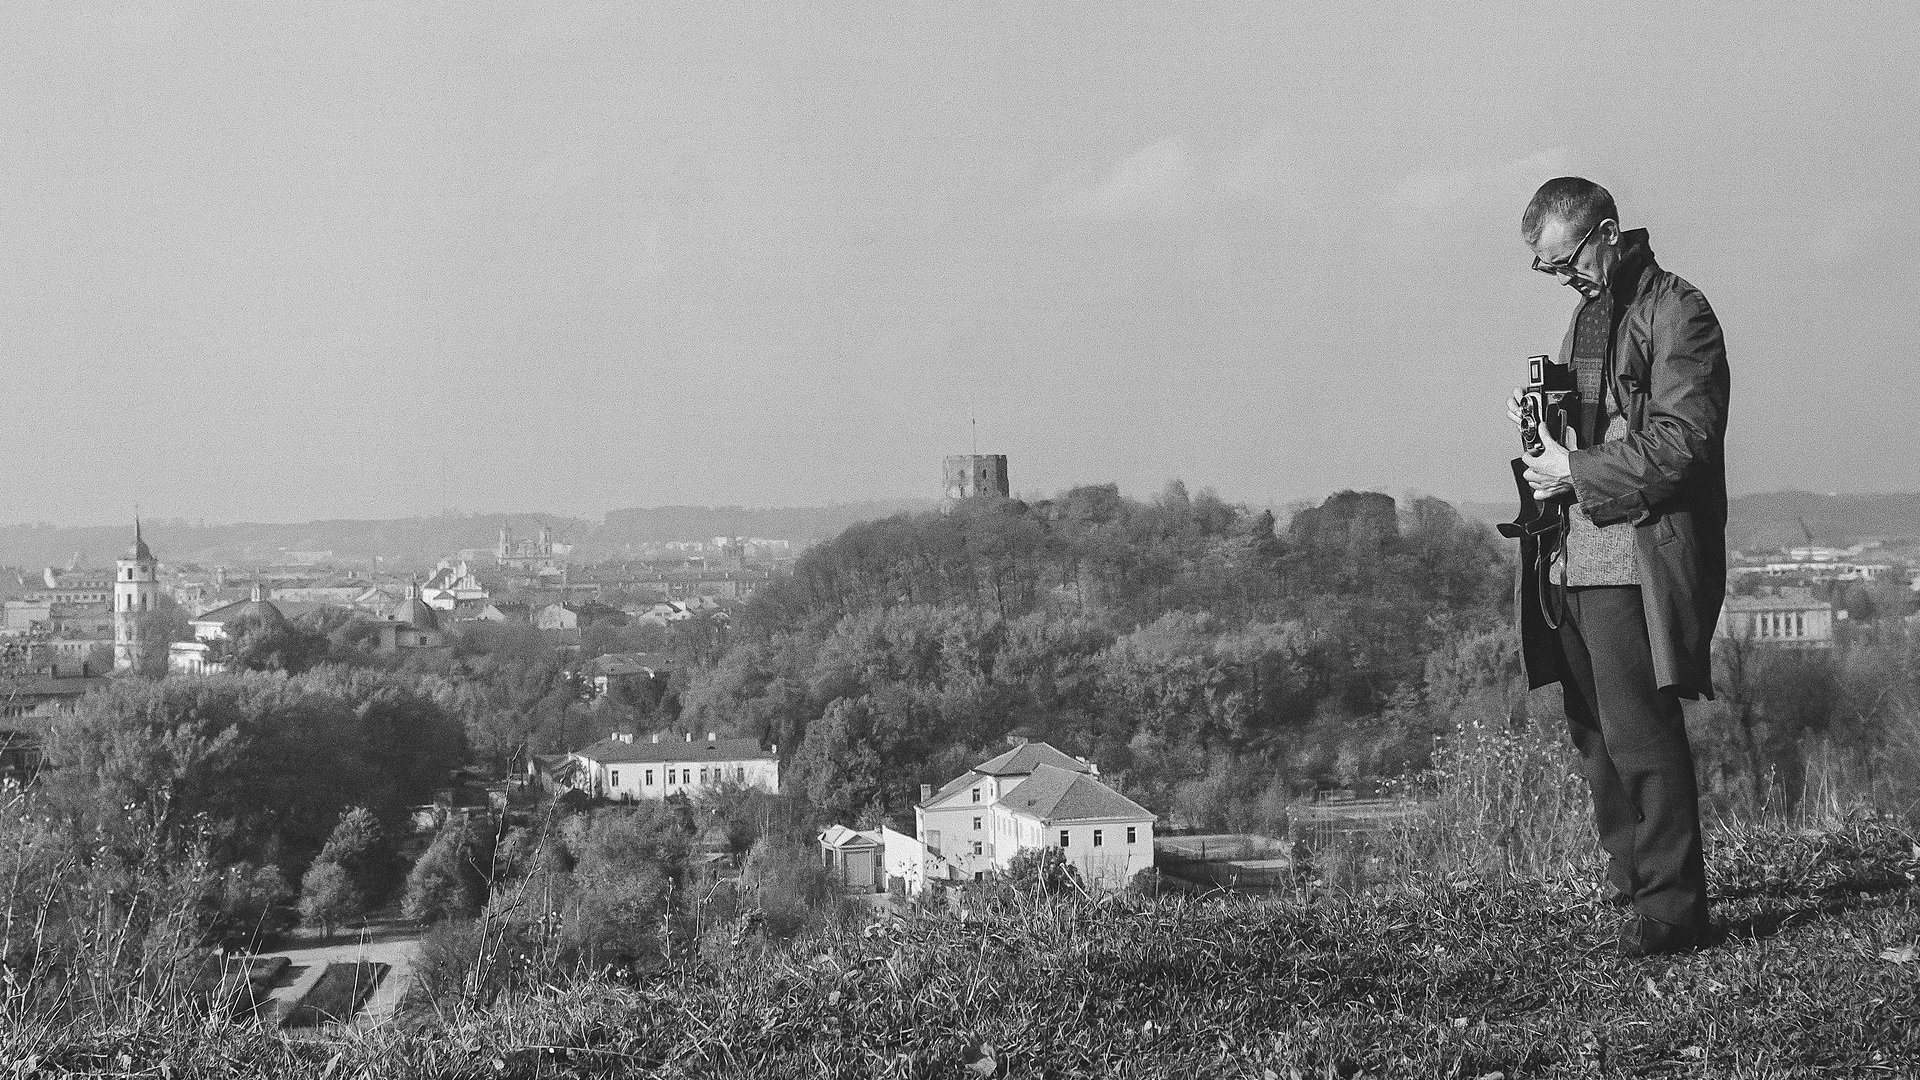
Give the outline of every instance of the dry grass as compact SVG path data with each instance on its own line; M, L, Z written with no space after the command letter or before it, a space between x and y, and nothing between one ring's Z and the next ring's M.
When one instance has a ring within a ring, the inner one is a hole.
M1323 894L1306 901L1124 897L1101 903L1017 895L966 919L929 913L827 932L782 949L747 943L680 962L636 988L589 981L544 990L486 1011L453 1012L405 1032L292 1041L243 1024L133 1024L32 1046L0 1035L0 1062L30 1055L41 1070L161 1076L400 1077L524 1076L821 1077L1085 1076L1089 1077L1504 1076L1903 1076L1920 1057L1920 963L1908 958L1920 937L1920 843L1893 820L1861 817L1826 833L1752 829L1716 844L1712 872L1733 937L1707 951L1664 960L1620 961L1609 948L1618 916L1566 882L1483 881L1412 874L1390 895Z

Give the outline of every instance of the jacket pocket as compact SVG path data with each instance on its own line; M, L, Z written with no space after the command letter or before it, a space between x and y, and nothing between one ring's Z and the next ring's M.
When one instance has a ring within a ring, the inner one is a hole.
M1674 515L1669 513L1659 515L1653 524L1654 538L1657 545L1664 546L1676 542L1679 538L1679 533L1674 521Z

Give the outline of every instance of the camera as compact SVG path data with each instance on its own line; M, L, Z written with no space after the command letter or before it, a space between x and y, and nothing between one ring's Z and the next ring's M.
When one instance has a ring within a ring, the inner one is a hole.
M1570 364L1556 360L1546 355L1537 355L1528 357L1528 382L1521 398L1521 441L1525 453L1530 456L1539 454L1545 448L1536 431L1536 425L1542 425L1557 440L1564 443L1576 397L1576 382Z

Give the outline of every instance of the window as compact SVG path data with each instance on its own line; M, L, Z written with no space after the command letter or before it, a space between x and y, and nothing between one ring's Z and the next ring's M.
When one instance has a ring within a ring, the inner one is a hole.
M1069 845L1069 830L1062 829L1060 832L1059 846L1066 849Z
M615 787L618 787L620 782L620 774L618 770L612 770L610 776L610 784Z
M709 772L708 768L702 767L700 770L700 782L703 786L708 782Z
M981 841L974 841L972 846L973 848L973 854L977 856L984 854L984 847Z
M1094 829L1092 833L1092 839L1091 843L1093 847L1098 847L1102 846L1102 830L1098 829Z
M976 871L974 874L974 879L976 882L984 880L984 872L980 871Z
M1136 843L1136 827L1130 826L1126 830L1126 842L1130 845Z
M653 786L654 780L653 778L654 774L652 769L648 769L644 771L643 780L645 786Z
M980 788L976 787L972 789L972 802L977 803L981 802L981 793Z
M978 816L972 817L972 826L975 831L981 830L983 826L983 819Z
M682 784L690 784L692 781L692 773L691 769L682 769Z

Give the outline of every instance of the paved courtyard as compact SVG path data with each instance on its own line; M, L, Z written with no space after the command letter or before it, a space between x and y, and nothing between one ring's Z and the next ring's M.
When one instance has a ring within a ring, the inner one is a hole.
M323 940L317 932L298 930L288 947L261 955L287 956L293 969L301 969L293 980L274 989L270 995L274 1008L284 1016L317 982L329 963L374 962L389 964L389 970L353 1021L354 1027L373 1027L389 1021L412 981L413 961L419 945L419 930L413 924L395 920L336 932L331 940Z

